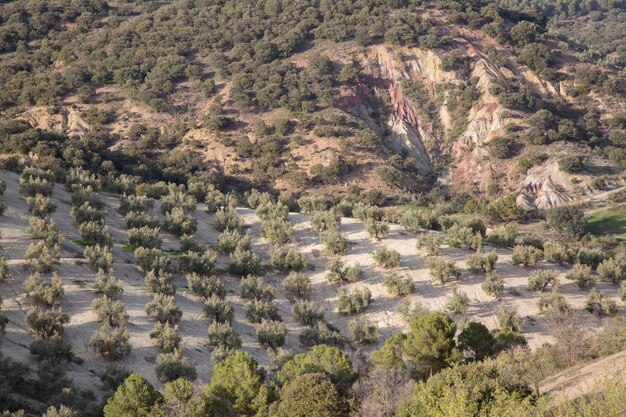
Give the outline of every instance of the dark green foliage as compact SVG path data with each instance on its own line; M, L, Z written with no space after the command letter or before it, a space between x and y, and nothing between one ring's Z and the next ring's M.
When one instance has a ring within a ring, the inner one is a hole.
M343 417L348 415L348 407L346 401L338 394L336 389L329 378L322 373L311 373L309 374L300 375L283 387L280 397L281 401L277 404L275 414L278 417L296 417L300 416L321 417Z
M104 411L105 417L133 416L136 417L151 417L159 410L162 402L161 394L153 388L151 384L144 378L136 374L132 374L125 380L123 385L119 386L114 395L108 399Z
M175 350L170 353L162 353L157 356L155 371L160 382L165 383L181 378L191 381L195 380L197 375L195 368L182 354L180 350Z
M362 287L364 288L356 288L350 291L349 291L344 288L339 288L337 303L339 313L347 315L356 314L365 310L370 303L372 298L371 292L368 288Z
M587 221L584 216L584 212L577 206L568 205L553 208L548 211L546 216L547 220L551 227L557 231L573 238L580 238L586 231L587 225Z
M471 321L465 326L458 337L459 348L463 353L465 358L469 360L480 361L494 354L495 352L494 346L495 340L493 336L489 331L482 323L475 322Z

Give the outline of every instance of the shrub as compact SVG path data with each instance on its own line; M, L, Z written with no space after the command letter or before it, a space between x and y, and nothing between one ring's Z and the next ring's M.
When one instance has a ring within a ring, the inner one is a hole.
M192 381L196 379L197 375L195 368L183 355L180 350L176 350L171 353L162 353L157 355L155 371L158 379L160 382L164 383L176 380L180 378Z
M214 322L209 325L208 332L208 345L215 348L230 349L238 349L241 345L241 340L229 323L224 323Z
M170 295L174 295L176 291L176 287L173 282L173 277L171 273L167 271L163 270L152 270L145 274L144 280L147 286L152 292L161 294Z
M76 185L72 187L73 193L71 197L71 202L73 207L79 207L85 205L86 202L89 207L100 210L104 209L104 204L99 197L94 191L92 187L89 186L85 187Z
M157 228L150 228L145 226L138 228L132 228L128 230L129 245L134 248L142 247L151 249L154 248L161 248L162 241L159 235L161 229Z
M153 209L154 201L150 198L146 196L142 195L132 195L128 196L121 196L120 200L120 204L118 208L119 213L125 216L129 213L133 212L138 213L144 213Z
M123 326L127 323L129 316L125 310L123 304L119 301L115 301L105 296L102 296L94 299L91 305L91 309L95 314L98 322L111 327L119 327Z
M45 218L56 210L56 205L50 197L45 196L41 194L37 194L33 197L28 197L26 200L28 207L29 212L34 216L41 218Z
M362 278L363 274L362 267L358 264L347 267L344 264L339 258L333 258L328 264L328 271L325 277L331 282L336 283L342 281L355 282Z
M47 273L51 271L53 266L59 264L60 256L60 248L58 244L52 245L52 246L43 241L37 241L39 242L29 244L25 252L25 258L31 267L38 273Z
M92 206L87 202L80 206L76 206L72 207L70 213L73 218L77 224L81 224L87 222L103 222L104 216L104 211L96 208Z
M58 307L60 304L65 293L63 287L61 278L55 271L49 281L44 282L40 274L37 272L25 280L24 288L26 295L36 303L43 304L49 307Z
M523 321L515 307L511 306L501 303L498 308L496 312L496 317L499 325L502 330L506 330L516 332L522 332L523 328Z
M385 275L383 284L391 296L395 297L407 295L414 291L414 284L413 279L409 276L402 276L396 273Z
M547 212L546 217L549 225L558 232L573 238L580 238L586 231L587 225L587 221L584 216L584 211L579 207L570 205L552 208Z
M111 270L113 264L113 260L111 251L109 247L97 245L91 246L86 246L83 252L83 255L85 258L94 268L101 269L105 272L107 272Z
M150 249L142 247L140 247L134 250L135 264L145 272L153 270L156 271L165 271L169 270L170 261L163 253L161 249L155 248Z
M274 348L276 348L284 345L287 332L287 328L285 324L279 321L263 320L258 326L256 330L257 339L260 344Z
M626 301L626 280L624 280L620 282L620 287L618 291L618 294L622 301Z
M429 270L430 275L433 280L441 284L442 284L451 280L457 280L460 276L460 271L453 262L445 260L441 257L429 257L426 262L426 265Z
M175 324L179 321L182 316L182 312L176 304L174 297L175 296L162 294L155 294L152 301L149 302L146 306L146 314L152 316L154 315L157 322Z
M578 263L591 266L591 268L595 270L599 265L606 257L604 252L599 249L593 248L589 248L581 247L578 252L576 258Z
M372 255L377 266L387 269L399 267L400 263L400 254L396 250L383 247L380 247L375 249L372 253Z
M307 266L308 262L306 258L295 245L286 247L278 246L273 246L270 251L270 264L276 269L280 271L298 271L303 269Z
M470 249L479 250L481 249L483 244L483 240L482 236L480 232L475 232L471 227L458 225L459 224L454 224L446 230L449 236L448 241L451 246L455 246L454 243L457 242L462 246L466 247Z
M112 246L112 239L110 234L104 222L100 221L87 221L79 225L79 232L83 241L84 241L87 246L99 245L104 246Z
M242 235L239 231L235 230L226 230L220 234L218 238L218 249L220 253L227 254L231 254L238 248L245 251L250 249L251 244L251 240L249 234Z
M170 190L169 194L165 195L160 198L160 207L161 213L165 214L172 211L176 207L183 209L185 212L190 213L194 211L196 207L196 201L194 197L186 194L182 191L178 191Z
M215 214L219 210L225 208L227 205L227 198L223 193L216 189L212 188L213 189L208 190L203 197L205 203L207 207L207 212L210 214Z
M51 335L53 336L35 340L30 345L30 354L37 356L37 361L44 363L59 363L62 361L70 361L74 359L71 343L65 340L58 334ZM51 381L53 384L55 381Z
M495 270L496 264L498 256L495 250L483 255L480 251L468 257L466 262L468 270L475 272L480 272L487 273L491 272Z
M558 287L553 287L551 292L548 294L543 294L538 301L538 306L542 314L547 314L552 317L562 317L566 313L570 312L571 308L564 297L558 292Z
M500 275L495 272L490 272L485 278L482 285L482 289L488 294L492 296L496 296L496 297L502 293L504 289L504 285L503 280Z
M220 298L224 298L226 294L226 289L223 283L220 279L213 275L208 276L195 273L191 273L186 275L188 287L192 293L205 299L215 295Z
M348 323L348 328L353 341L357 343L367 345L375 343L380 339L380 331L377 325L368 320L350 320L350 323Z
M164 352L169 353L180 347L183 338L179 335L178 325L171 326L169 323L163 323L157 322L150 333L150 338L155 339L156 345Z
M335 230L331 230L324 232L321 236L321 241L325 246L327 252L331 254L337 254L344 253L347 248L347 240L339 231Z
M565 275L565 278L571 280L575 281L580 289L587 287L591 287L595 285L595 279L591 275L591 266L580 264L575 264L571 270Z
M212 295L204 301L204 315L208 318L210 322L231 323L234 317L234 311L231 305L227 302L216 295Z
M524 266L535 265L542 259L543 253L541 249L536 248L532 246L524 245L517 245L513 248L512 261L512 265L522 265Z
M273 287L264 285L262 277L249 275L241 281L241 297L244 299L254 299L269 302L274 301L275 291Z
M339 330L330 324L323 321L318 321L314 327L308 327L300 334L299 339L300 343L305 347L312 347L316 345L342 346L344 342L343 338Z
M544 257L546 261L551 262L558 264L571 263L573 260L573 255L567 246L560 244L556 242L545 242L543 246L544 250Z
M626 280L626 262L622 263L615 259L605 259L598 265L597 270L599 276L601 280L610 282L614 284L622 280Z
M515 225L505 227L503 226L493 231L487 236L486 240L487 242L498 246L507 247L513 247L516 238L518 233Z
M156 218L148 216L148 215L142 212L130 212L125 215L125 221L127 229L140 228L145 227L153 229L159 227L159 222Z
M570 155L566 156L558 158L558 165L560 170L569 174L580 172L584 167L584 157L577 155Z
M54 221L47 218L30 217L29 221L28 234L31 239L37 239L44 240L48 244L58 244L62 243L63 239Z
M595 315L614 315L617 311L617 307L615 301L607 298L603 292L599 292L594 288L592 288L587 299L585 309L591 313Z
M527 287L528 291L544 292L548 286L553 287L558 286L557 271L544 269L540 270L532 271L528 279Z
M27 177L27 178L20 176L18 187L20 194L32 197L38 194L45 196L51 196L54 183L46 179L42 178Z
M311 226L316 232L320 233L327 231L337 231L341 223L341 218L339 213L335 210L329 210L327 211L318 211L313 213L310 219Z
M389 233L389 226L386 224L375 220L370 218L365 221L366 232L372 237L378 239L387 236Z
M62 309L58 308L52 308L44 309L39 306L34 306L28 309L26 316L26 322L37 338L44 339L57 335L61 336L64 331L64 325L69 322L69 316L63 313Z
M163 223L163 229L177 236L181 236L185 234L192 234L196 232L197 228L197 223L194 217L186 212L183 208L175 207L172 210L166 213Z
M259 256L250 250L246 250L239 248L237 248L230 257L231 261L229 265L229 271L233 274L242 276L247 275L259 273L261 262Z
M276 302L269 302L257 300L251 300L245 303L245 315L248 320L252 323L261 323L264 319L271 320L280 320L280 316L278 314L278 307Z
M181 255L179 259L179 269L182 274L186 274L195 273L207 276L214 274L214 266L217 256L213 251L209 250L203 253L191 252L186 252Z
M470 300L468 295L464 292L459 292L457 288L455 287L446 305L447 310L454 314L465 314L469 306Z
M282 282L282 286L287 298L291 302L300 299L305 299L309 298L311 290L311 283L310 278L299 272L292 271Z
M241 231L245 225L245 222L242 216L237 213L236 210L228 209L221 209L215 213L214 221L213 225L215 229L221 232L228 231Z
M125 327L117 327L101 326L94 336L89 340L89 346L97 353L106 359L113 360L120 359L130 354L131 346L129 342L129 334Z
M262 221L263 235L270 243L275 244L282 244L292 242L294 237L293 229L291 223L282 219L273 219L273 220Z
M441 235L428 233L423 233L418 236L416 243L417 250L425 249L428 256L438 256L440 252L440 247L443 242L443 238Z
M0 284L6 281L6 280L8 273L8 265L6 259L2 256L0 256Z
M194 252L199 254L205 251L205 247L195 239L193 235L183 234L180 238L180 252Z
M304 324L308 325L312 325L317 322L324 319L324 309L316 306L314 302L300 299L295 301L292 307L292 312L296 319Z
M370 303L372 299L371 292L368 288L356 288L350 291L349 291L344 288L340 288L338 292L338 301L337 301L339 313L347 315L361 313Z
M498 136L491 139L488 144L488 148L491 154L495 157L501 159L507 159L512 157L515 153L515 149L516 141L511 137L502 137Z

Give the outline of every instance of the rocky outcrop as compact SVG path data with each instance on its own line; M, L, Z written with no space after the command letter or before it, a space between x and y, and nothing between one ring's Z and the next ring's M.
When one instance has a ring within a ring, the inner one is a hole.
M70 136L77 135L81 135L87 132L91 129L90 125L83 119L80 113L77 109L65 107L61 107L57 112L51 114L48 107L34 107L23 113L20 118L26 120L29 124L35 128L54 131L66 134Z
M557 162L553 160L542 165L532 168L527 174L517 198L518 207L530 211L538 209L547 209L572 202L573 198L567 193L571 187L571 183L566 174L559 170Z

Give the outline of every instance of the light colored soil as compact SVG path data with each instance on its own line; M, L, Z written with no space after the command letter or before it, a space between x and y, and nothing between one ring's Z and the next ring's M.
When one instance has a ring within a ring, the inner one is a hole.
M510 265L511 250L498 248L497 270L505 280L505 292L498 300L486 295L480 287L484 276L463 271L460 281L452 284L438 285L431 283L425 265L426 256L415 248L415 234L406 232L397 225L391 225L389 236L381 240L372 239L367 234L362 223L354 219L342 219L341 231L349 241L349 248L341 258L348 264L360 263L366 272L361 282L344 285L348 287L369 287L374 300L364 313L349 318L338 314L336 303L338 285L329 283L325 277L328 259L316 233L311 229L307 215L292 213L288 217L294 226L297 245L308 258L310 266L305 272L312 280L314 302L325 309L326 319L337 327L349 339L348 322L354 318L366 318L378 324L383 336L379 342L371 346L345 345L345 350L360 369L371 352L381 347L385 339L397 332L407 329L408 323L396 310L402 301L418 302L429 309L443 311L454 286L467 293L472 301L466 317L454 317L459 325L468 320L479 320L493 330L497 327L495 311L501 301L516 306L524 319L524 334L532 348L552 340L548 326L536 307L539 295L526 290L527 276L532 269ZM56 185L53 196L57 204L54 220L66 238L58 271L63 279L65 292L62 309L72 317L64 335L72 341L74 353L85 363L69 365L69 373L79 386L97 389L99 382L97 375L108 364L88 350L87 343L99 326L89 307L94 297L95 271L82 260L82 248L69 240L80 236L70 214L70 195L62 185ZM23 319L31 302L23 295L23 283L30 273L23 257L29 242L27 231L29 214L24 200L17 192L17 175L1 170L0 175L7 184L7 191L2 198L8 208L0 220L2 252L9 262L9 280L0 287L0 294L4 300L3 308L9 321L1 346L3 353L31 365L35 363L28 349L31 339ZM113 237L114 272L124 287L123 302L130 317L128 328L133 349L129 357L119 362L130 370L142 374L159 387L154 370L157 349L148 335L155 321L145 314L145 305L152 297L144 283L143 274L134 264L134 256L121 248L127 241L125 222L117 210L119 203L117 197L103 193L102 199L106 205L106 222ZM196 366L199 382L209 382L213 365L210 356L210 350L205 345L208 323L202 314L202 302L188 291L183 277L175 273L175 282L178 288L176 302L184 312L180 325L180 333L186 346L185 354ZM227 301L233 305L235 312L234 328L242 338L243 348L265 367L273 366L264 348L256 342L255 325L247 322L244 315L244 302L239 296L241 279L219 272L228 290ZM296 353L303 351L298 342L298 337L305 327L296 321L280 284L285 275L276 273L267 268L264 280L275 287L280 314L288 329L286 347ZM382 284L384 275L397 272L411 276L415 283L416 293L403 298L390 298ZM252 248L267 262L270 245L261 236L261 228L253 209L237 209L244 218L252 239ZM583 309L588 293L563 277L567 268L542 263L539 267L559 270L561 280L561 292L575 309ZM197 240L209 246L216 245L218 234L212 226L213 216L207 214L205 205L199 204L194 214L198 222ZM401 256L401 266L394 271L385 271L375 266L370 253L381 245L397 250ZM461 249L444 247L441 254L464 268L464 259L470 252ZM162 232L164 249L177 249L181 243L176 236ZM591 331L599 330L602 320L589 314L584 314L584 326ZM617 300L617 287L600 282L597 288ZM220 271L227 270L228 256L219 256L216 267ZM625 314L624 304L618 301L619 314ZM157 203L152 214L161 217Z
M626 351L620 352L593 362L568 369L543 381L540 387L540 392L558 400L570 400L579 397L588 393L602 383L607 379L617 378L622 381L626 376Z

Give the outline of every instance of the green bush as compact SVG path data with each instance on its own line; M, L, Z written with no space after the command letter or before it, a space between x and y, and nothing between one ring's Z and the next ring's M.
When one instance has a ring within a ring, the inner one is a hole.
M168 323L161 323L157 322L150 333L150 338L155 340L156 345L162 352L170 353L177 349L181 346L182 338L179 333L178 325L171 325Z
M446 305L446 309L454 314L465 314L469 306L470 301L469 297L466 292L461 292L455 287L454 287L451 295Z
M620 281L626 281L626 260L621 260L609 258L602 261L597 267L597 271L599 276L601 280L613 283L614 285Z
M229 271L233 274L242 276L259 273L261 264L261 261L258 255L251 251L238 248L231 254L230 260Z
M335 210L329 210L327 211L317 211L312 214L310 218L311 226L316 232L320 233L327 231L337 231L341 222L341 218L339 212Z
M254 299L247 302L244 307L245 311L245 315L248 320L252 323L261 323L264 319L271 320L280 320L280 317L278 313L278 307L276 302L268 302Z
M27 197L26 201L28 206L29 213L30 213L34 216L41 218L45 218L56 210L56 205L50 197L45 196L41 194L37 194L33 197Z
M32 299L36 303L45 305L48 307L56 307L60 306L63 297L65 293L63 287L62 280L58 273L54 272L49 280L43 278L37 271L36 273L28 277L24 284L24 289L26 296Z
M122 359L130 354L131 346L129 342L129 334L125 327L116 327L102 326L90 340L89 345L94 351L106 359L113 360Z
M25 258L30 266L38 273L47 273L51 271L54 266L59 264L60 256L60 246L57 244L53 245L49 245L44 241L40 241L30 244L27 248L25 254Z
M343 346L344 340L339 330L330 324L323 321L319 321L312 327L308 327L300 333L299 340L302 346L307 347L311 347L317 345L339 346Z
M310 295L311 291L311 283L310 278L299 272L292 271L282 282L282 286L285 292L287 299L291 302L302 299L308 299Z
M504 289L504 285L503 280L500 275L495 272L490 272L485 278L482 285L482 289L488 294L492 296L496 296L496 297L502 293Z
M389 233L389 225L375 220L374 219L369 218L365 220L365 225L367 233L372 237L378 239L387 236Z
M221 232L230 231L241 231L245 225L245 222L242 216L238 214L236 210L232 209L221 209L215 213L213 226L217 230Z
M387 269L400 267L400 253L393 249L389 249L385 247L379 247L374 250L371 254L377 266Z
M173 277L171 273L167 271L163 270L151 270L146 273L144 279L146 285L151 292L167 295L174 295L176 291L176 287L173 282Z
M288 243L293 241L294 237L293 229L291 223L285 220L281 219L275 219L271 220L262 221L263 235L270 243L275 244L283 244Z
M587 226L587 221L581 208L570 205L568 206L562 206L553 208L547 211L546 216L549 225L555 230L572 238L579 238L586 232Z
M284 345L287 332L287 328L285 324L279 321L263 320L258 326L256 330L257 339L260 344L273 348L276 348Z
M377 342L380 337L380 331L377 325L372 322L368 320L362 320L356 319L350 321L348 325L349 330L353 341L359 344L373 344Z
M438 283L442 284L451 280L455 280L459 279L460 275L460 271L453 262L447 261L441 257L428 257L426 263L426 265L429 270L430 275L433 280Z
M273 246L270 251L270 264L276 269L280 271L298 271L303 269L309 264L306 258L295 245L286 247L280 246Z
M84 241L87 246L99 245L104 246L112 246L112 239L107 227L103 221L87 221L79 225L79 232L83 241Z
M184 252L179 258L179 271L183 274L187 274L196 273L202 275L209 276L214 273L214 267L217 256L212 250L208 250L202 253L192 252Z
M208 318L210 322L227 323L232 323L234 316L234 311L231 305L227 302L221 298L214 294L208 298L204 302L204 315Z
M579 264L575 264L571 270L565 275L565 278L571 280L575 281L580 289L584 289L586 287L591 287L595 286L595 278L591 276L592 271L591 266L587 265Z
M27 311L26 318L26 323L34 334L39 339L46 339L55 336L55 335L62 336L64 332L64 325L69 322L69 316L63 313L62 309L58 308L51 308L45 309L38 306L33 306Z
M539 249L532 246L524 245L517 245L513 248L512 261L512 265L534 266L542 259L543 255L543 251Z
M515 155L516 143L513 137L504 137L498 136L491 139L487 145L488 148L492 156L501 159L506 159L510 158Z
M163 229L177 236L187 235L191 235L195 233L197 229L197 223L196 219L182 208L178 207L174 207L172 210L166 213L163 223Z
M585 307L586 310L595 315L614 315L617 311L617 307L615 301L608 298L606 296L603 292L599 292L594 288L592 288L587 299Z
M560 244L556 242L545 242L543 246L544 250L544 257L546 261L555 263L557 264L572 263L574 257L572 253L567 246Z
M560 170L566 173L577 173L581 171L584 167L584 157L577 155L569 155L567 156L563 156L558 159L558 165Z
M316 306L314 302L300 299L295 301L292 307L292 312L296 319L302 323L308 325L313 325L317 322L324 319L324 309Z
M384 278L383 284L391 296L396 297L407 295L414 291L414 284L413 279L409 276L402 276L396 273L388 274Z
M187 282L189 290L194 294L203 298L206 299L214 295L218 296L220 298L224 298L226 294L226 289L222 281L214 275L208 276L196 273L191 273L186 275Z
M251 243L251 239L249 234L242 235L240 231L234 230L226 230L220 234L218 238L218 243L217 247L219 252L225 254L231 254L238 248L245 251L250 249Z
M423 233L418 236L416 243L417 250L425 249L428 256L438 256L440 252L440 247L443 242L443 238L440 234Z
M196 379L197 375L195 368L183 355L180 350L176 350L170 353L162 353L157 355L155 371L158 379L160 382L164 383L176 380L180 378L192 381Z
M263 283L263 278L258 276L249 275L241 281L241 298L246 299L254 299L269 302L273 301L275 296L275 292L274 288L270 286Z
M466 262L468 270L474 272L478 272L489 273L495 271L496 264L498 256L495 250L483 255L481 252L478 252L469 256L468 257Z
M543 292L545 291L547 287L553 287L558 286L558 272L551 270L544 269L540 270L532 271L529 276L527 286L528 291Z
M137 248L141 247L150 249L155 248L161 248L162 241L159 235L161 229L157 228L150 228L145 226L140 228L134 228L128 229L127 234L128 232L129 245L134 248Z
M91 305L91 309L96 316L98 322L102 323L107 326L114 327L119 327L123 326L127 323L129 316L125 309L123 304L119 300L117 301L110 299L106 296L102 296L94 299Z
M174 324L179 322L183 314L179 307L177 306L173 295L155 294L152 301L146 304L146 315L155 316L156 322Z
M591 268L595 270L606 257L606 254L601 250L597 248L591 248L581 247L578 252L576 256L576 260L578 263L591 266Z
M238 349L241 345L241 340L232 327L230 323L224 323L214 322L209 325L208 334L208 345L213 348L232 349Z
M170 263L169 259L163 253L161 249L157 248L148 249L150 248L140 247L134 250L135 264L145 272L153 270L157 271L168 271Z
M154 201L150 198L146 196L142 195L131 195L127 196L120 196L120 204L118 208L119 213L125 216L129 213L133 212L138 213L145 213L152 210L154 205Z
M338 297L337 304L339 313L346 315L357 314L365 310L372 300L371 291L367 288L356 288L352 290L348 290L344 288L340 288L338 292Z
M326 277L329 282L337 283L342 281L351 282L355 282L359 280L363 277L363 272L362 267L358 264L346 267L342 261L338 258L332 258L328 264Z
M108 246L92 245L94 246L86 246L83 252L83 255L89 264L90 264L97 269L102 269L105 273L111 270L113 263L112 252Z
M511 306L501 303L498 308L496 312L496 318L501 329L516 332L522 332L523 328L523 321L515 307Z
M325 246L327 252L331 254L337 254L344 253L347 248L347 240L339 231L333 230L329 230L331 231L326 231L321 234L321 241Z

